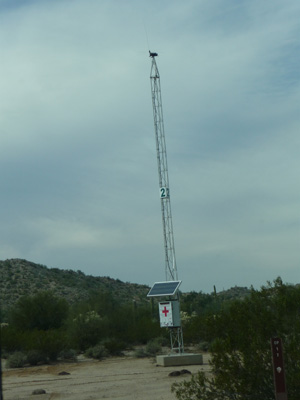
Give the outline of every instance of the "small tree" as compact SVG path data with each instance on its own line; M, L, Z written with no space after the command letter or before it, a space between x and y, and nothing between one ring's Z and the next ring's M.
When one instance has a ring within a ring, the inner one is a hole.
M80 314L70 323L69 328L71 340L72 344L78 349L82 351L94 346L100 342L104 338L108 336L108 321L106 317L101 317L97 312L93 311L89 311L84 314Z
M18 301L12 310L10 317L10 324L20 331L37 329L42 330L56 329L61 327L67 318L68 312L68 304L66 300L55 296L52 292L46 291L42 291L33 296L24 296Z

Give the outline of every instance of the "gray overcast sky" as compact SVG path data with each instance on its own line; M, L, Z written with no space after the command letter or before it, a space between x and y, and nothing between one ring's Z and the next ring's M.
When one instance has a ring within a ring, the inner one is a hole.
M0 0L0 44L1 52L0 75L0 178L1 192L0 259L21 258L52 267L80 270L87 274L110 277L130 282L148 284L165 279L163 242L149 74L151 62L147 50L158 52L157 62L161 77L175 243L179 277L183 282L181 289L211 292L215 284L218 291L237 285L258 287L280 275L285 282L300 283L299 171L300 79L300 0L170 0L121 0Z

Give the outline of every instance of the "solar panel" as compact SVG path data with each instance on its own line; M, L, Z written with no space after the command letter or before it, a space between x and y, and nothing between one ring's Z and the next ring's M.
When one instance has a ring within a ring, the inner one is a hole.
M147 295L147 297L164 296L171 296L175 294L179 287L182 281L168 281L164 282L158 282L154 283L153 287L152 287Z

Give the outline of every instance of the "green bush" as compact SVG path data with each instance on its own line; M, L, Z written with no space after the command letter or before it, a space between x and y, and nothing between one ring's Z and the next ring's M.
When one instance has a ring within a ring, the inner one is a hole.
M157 354L162 351L161 338L157 338L149 341L146 346L146 353L151 356L155 356Z
M140 348L136 350L134 354L135 357L138 358L145 358L149 356L149 355L145 350L144 348Z
M85 353L85 356L91 358L97 359L100 360L107 356L108 354L107 350L104 345L100 344L98 344L94 346L87 349Z
M33 331L27 331L23 333L23 345L25 350L28 351L34 350L39 352L39 354L43 354L46 360L52 361L56 361L60 352L64 350L67 346L65 334L62 330L51 330L45 331L35 330Z
M146 347L140 348L137 349L134 354L137 358L153 357L154 356L162 351L162 343L165 343L165 339L161 337L159 337L149 341L146 345Z
M33 366L43 363L43 364L47 362L47 358L44 353L39 350L38 350L33 349L28 351L26 357L28 365L29 363L32 367Z
M70 324L69 329L69 334L70 340L72 344L77 349L83 351L89 348L94 346L99 343L102 338L108 336L108 321L106 317L101 317L97 312L93 311L88 311L88 312L79 314L73 320Z
M7 358L6 365L9 368L20 368L24 367L27 362L27 357L25 353L18 351L12 354Z
M36 363L51 361L55 361L62 350L68 348L67 338L65 332L62 330L50 330L46 331L40 330L35 330L19 331L15 328L9 327L3 331L2 340L2 348L6 353L10 353L15 350L28 354L30 358L29 362L32 366Z
M48 330L60 328L64 323L68 314L68 304L65 299L57 297L52 292L42 291L33 296L22 296L13 308L10 315L10 324L20 330L30 330L34 329L41 330Z
M187 382L175 383L172 388L179 400L236 400L255 399L274 400L274 388L270 339L276 337L282 338L286 373L286 382L289 400L298 400L300 389L300 362L300 349L299 345L300 339L300 287L283 284L280 278L274 281L274 286L270 285L259 291L252 291L251 295L243 300L232 302L229 307L206 319L206 328L212 340L210 347L212 358L211 357L212 375L206 377L202 372Z
M197 347L199 351L202 351L207 352L209 350L210 346L209 342L205 341L202 341L198 343Z
M122 352L126 347L125 343L117 339L113 338L109 339L108 339L101 341L101 344L106 348L108 355L113 356L118 356L122 355Z
M72 361L76 362L77 360L77 352L75 350L71 349L64 349L59 353L58 358L65 361Z
M2 351L4 351L8 353L11 353L15 351L20 351L22 350L24 341L23 340L23 333L14 328L14 327L9 326L2 329L1 330L1 341Z

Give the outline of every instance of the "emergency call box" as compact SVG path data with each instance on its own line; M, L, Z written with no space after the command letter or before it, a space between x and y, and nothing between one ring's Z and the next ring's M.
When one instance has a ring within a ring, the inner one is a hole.
M160 327L180 327L181 325L180 312L179 301L167 301L163 302L160 302L159 305Z

